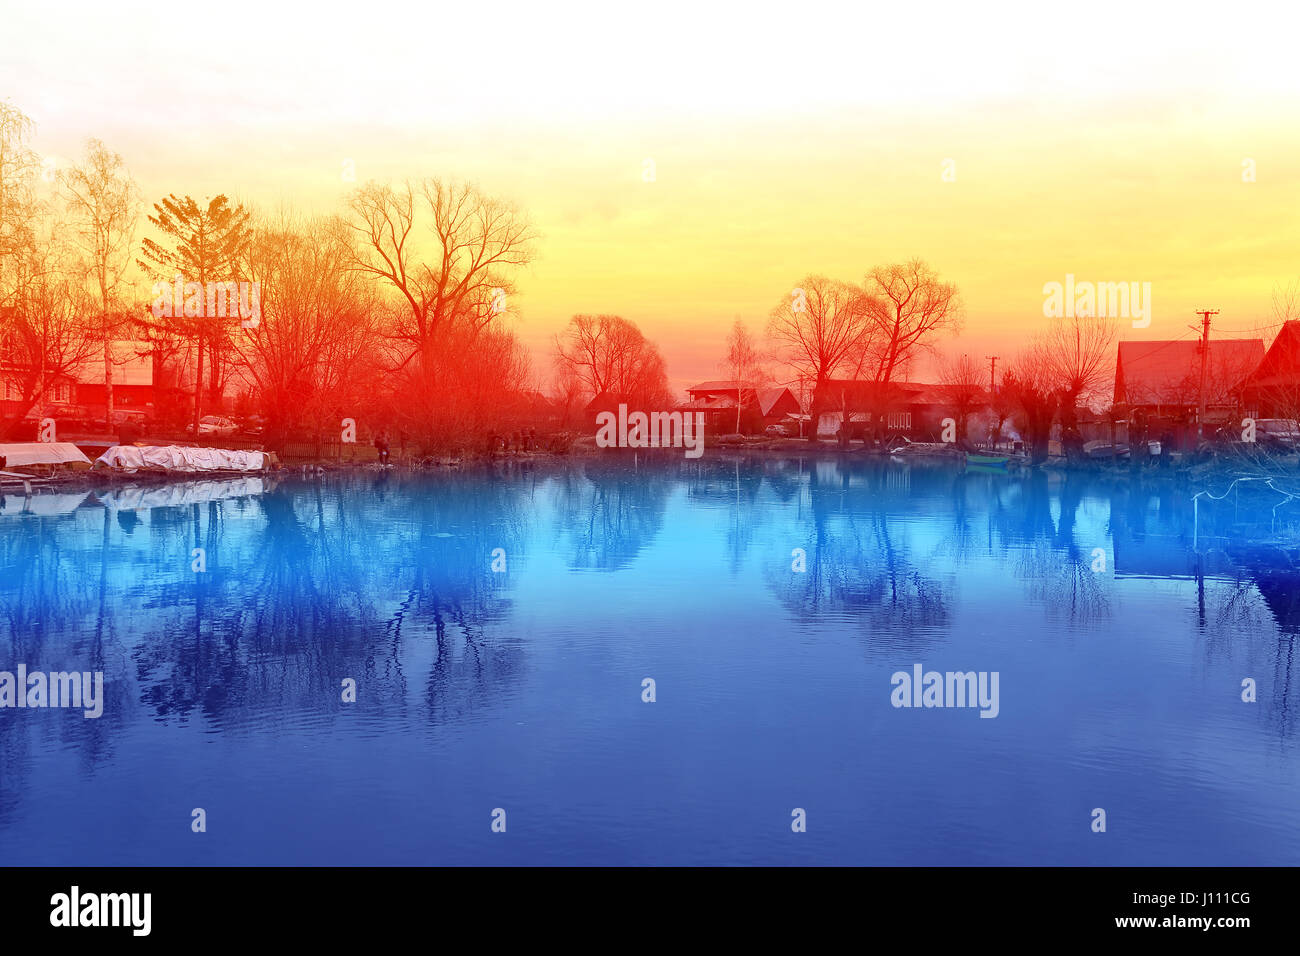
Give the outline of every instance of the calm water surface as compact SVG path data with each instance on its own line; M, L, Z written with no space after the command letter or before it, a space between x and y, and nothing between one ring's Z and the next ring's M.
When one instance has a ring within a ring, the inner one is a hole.
M5 496L0 511L0 670L103 670L106 702L98 721L65 710L0 710L0 860L9 864L780 864L1300 864L1300 759L1296 738L1296 580L1283 553L1233 543L1278 534L1277 495L1202 504L1195 522L1187 495L1076 476L1019 478L877 462L850 466L833 461L691 462L673 459L505 467L438 475L210 482L84 495ZM999 672L999 716L983 720L974 708L894 709L890 675L918 664L927 670ZM791 832L792 809L807 811L807 833ZM1091 832L1093 808L1107 811L1107 833ZM192 809L206 810L207 833L191 832ZM493 809L506 810L507 833L491 832ZM1257 702L1242 702L1242 679L1256 680ZM206 572L191 571L195 547L206 551ZM341 700L346 678L357 681L356 703ZM642 702L645 677L656 681L656 702Z

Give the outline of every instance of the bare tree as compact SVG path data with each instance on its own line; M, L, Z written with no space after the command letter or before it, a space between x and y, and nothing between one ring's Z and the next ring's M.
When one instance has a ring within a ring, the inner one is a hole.
M117 292L130 259L130 252L140 208L138 190L127 172L119 155L107 149L101 141L92 138L88 141L85 161L62 172L60 178L68 211L73 219L77 243L87 261L88 271L97 289L104 364L106 420L111 428L114 407L112 342L120 329L122 311L115 307Z
M1035 346L1045 367L1053 388L1058 393L1063 449L1071 460L1082 455L1082 439L1077 426L1079 402L1089 403L1102 398L1114 379L1115 346L1117 331L1114 320L1104 316L1071 315L1054 318Z
M731 379L735 383L737 392L735 432L740 433L741 415L745 390L754 391L758 384L760 356L750 332L743 321L737 317L728 335L725 365Z
M1275 286L1272 293L1272 315L1275 322L1280 325L1288 321L1300 319L1300 279L1293 279L1284 286L1280 285Z
M554 368L551 387L551 393L556 403L561 409L561 425L566 428L571 422L574 411L586 387L577 369L572 365L557 362Z
M556 338L555 351L556 366L560 373L574 376L583 382L592 397L604 394L648 408L670 404L672 400L666 374L666 366L658 348L643 335L635 324L619 316L603 314L599 315L575 315L566 330Z
M321 430L337 405L359 404L366 393L372 391L377 330L377 301L370 283L349 265L353 256L348 235L332 220L304 219L284 211L275 218L260 221L245 252L241 271L260 285L260 321L242 337L236 349L259 392L269 420L268 434L272 441L283 441L289 431L302 424Z
M958 442L964 442L967 438L967 422L984 401L984 389L982 384L983 372L979 365L966 353L958 357L947 359L940 363L938 371L939 384L943 385L956 416Z
M870 313L871 302L859 287L817 275L809 275L771 312L767 331L779 359L794 372L794 377L808 379L814 384L813 406L823 401L825 385L850 360L870 353L875 329ZM819 408L813 407L812 417L815 424ZM863 364L860 360L853 363L859 368Z
M404 318L395 324L393 338L400 344L399 369L417 361L426 380L441 361L437 352L444 344L441 333L454 321L460 331L475 332L489 325L504 309L515 290L510 275L531 261L535 236L528 220L509 203L484 195L475 185L430 178L396 188L371 182L356 192L351 199L352 226L360 240L352 264L390 287L402 301ZM427 218L427 229L433 245L420 246L416 219Z
M867 274L864 285L871 304L870 314L877 334L875 382L885 384L891 383L895 371L915 359L919 354L932 348L937 338L944 333L954 334L960 330L963 318L961 302L956 285L940 281L937 272L920 259L914 259L904 263L877 267Z
M33 191L33 177L39 167L39 157L27 144L33 129L32 121L18 109L5 102L0 102L0 307L11 305L14 298L21 294L21 275L30 275L30 270L21 270L19 262L30 254L36 244L36 221L41 209Z
M1051 427L1056 414L1059 393L1056 388L1051 366L1040 347L1030 347L1021 352L1012 362L1003 375L1002 392L1015 406L1013 417L1029 449L1032 464L1040 464L1048 458Z
M15 292L0 309L0 378L4 378L4 394L15 393L0 421L0 438L11 437L31 410L41 411L55 389L70 386L98 348L98 337L86 324L82 315L90 304L83 286L69 277L71 273L58 269L59 251L48 247L35 250L15 263Z

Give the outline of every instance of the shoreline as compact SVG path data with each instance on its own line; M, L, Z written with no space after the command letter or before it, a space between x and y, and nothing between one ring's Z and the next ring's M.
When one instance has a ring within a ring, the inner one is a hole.
M950 468L956 475L968 471L964 450L902 455L863 446L843 448L833 441L811 442L797 438L708 444L701 458L683 459L680 448L633 449L595 447L576 442L566 453L547 450L407 457L382 465L376 460L325 458L285 462L257 471L223 471L189 472L142 469L130 473L103 468L73 469L66 466L16 466L0 471L0 494L36 494L43 488L90 491L132 485L159 486L204 481L224 481L251 478L287 479L347 474L430 474L501 465L576 462L662 462L681 460L700 463L713 461L766 460L878 461L911 466ZM1121 460L1104 459L1072 464L1057 456L1036 466L1017 461L1004 468L977 467L975 474L1024 478L1034 474L1085 475L1201 487L1212 481L1249 477L1300 478L1300 471L1293 463L1289 468L1267 469L1225 461L1181 463L1168 468L1146 467L1134 470ZM1002 454L978 449L977 454Z

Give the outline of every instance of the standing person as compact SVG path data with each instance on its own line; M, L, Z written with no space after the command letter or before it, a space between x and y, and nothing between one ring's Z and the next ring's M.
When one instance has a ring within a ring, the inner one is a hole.
M1160 435L1160 448L1159 467L1163 470L1169 469L1171 463L1171 455L1176 439L1172 428L1166 428Z
M385 428L376 438L374 443L379 455L379 461L381 465L385 465L389 464L389 437L388 430Z

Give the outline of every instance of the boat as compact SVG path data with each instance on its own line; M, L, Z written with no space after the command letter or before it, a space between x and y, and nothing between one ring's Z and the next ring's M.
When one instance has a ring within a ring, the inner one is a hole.
M994 454L974 452L967 452L965 457L967 465L998 468L1006 468L1013 456L1009 454Z
M279 466L275 453L251 450L247 451L187 446L152 446L118 445L109 449L96 460L96 468L124 474L134 474L139 471L169 474L176 473L236 474L259 473Z
M1102 441L1086 442L1082 449L1085 456L1090 459L1098 460L1111 459L1127 459L1131 453L1129 445L1121 443L1114 444ZM1158 446L1158 442L1153 444Z
M75 444L68 442L32 442L0 444L0 469L30 469L35 468L43 473L59 470L90 470L91 462Z

